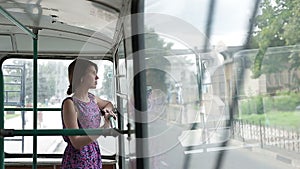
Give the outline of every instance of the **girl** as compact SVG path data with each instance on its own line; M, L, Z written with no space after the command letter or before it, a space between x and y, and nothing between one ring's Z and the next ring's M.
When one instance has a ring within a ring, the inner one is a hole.
M117 117L113 112L113 106L111 102L103 100L89 92L89 89L93 89L96 88L98 76L97 77L98 68L96 64L88 60L76 58L69 66L68 69L69 84L70 83L67 94L72 96L65 98L62 104L62 120L63 128L73 129L86 128L100 128L101 115L103 115L105 119L105 124L101 127L107 128L110 126L109 117L113 116L115 118ZM62 169L69 168L81 168L100 169L102 168L101 155L97 139L100 135L92 136L84 135L86 136L62 136L67 143L63 156L62 163Z

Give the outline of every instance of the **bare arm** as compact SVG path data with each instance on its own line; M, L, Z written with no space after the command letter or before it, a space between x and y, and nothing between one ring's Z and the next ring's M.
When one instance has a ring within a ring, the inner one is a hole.
M103 109L107 109L113 111L113 105L110 101L104 100L98 97L94 97L96 98L97 106L98 104L99 108L103 110Z
M98 98L100 97L96 97L95 96L98 107L105 113L103 115L105 119L105 123L102 127L106 128L110 127L110 123L109 119L111 116L115 118L116 120L116 114L114 114L114 108L113 104L109 101Z
M73 102L70 98L63 103L63 121L67 129L79 129L78 123L77 120L77 113ZM79 149L95 140L100 136L98 135L93 136L89 136L85 135L87 136L68 136L71 142L71 144L75 147L73 148Z

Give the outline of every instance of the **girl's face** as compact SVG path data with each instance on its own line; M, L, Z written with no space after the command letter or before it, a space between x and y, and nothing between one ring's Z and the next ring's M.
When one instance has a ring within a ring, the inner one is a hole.
M88 69L87 68L85 75L81 78L83 78L82 81L83 85L87 87L88 88L90 88L95 89L97 85L97 79L99 79L98 75L97 77L97 72L95 67L93 66L89 66Z

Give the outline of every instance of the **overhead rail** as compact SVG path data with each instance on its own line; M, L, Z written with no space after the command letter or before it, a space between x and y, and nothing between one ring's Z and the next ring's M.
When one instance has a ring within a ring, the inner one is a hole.
M130 135L129 136L135 132L134 130L121 130L114 128L111 128L107 129L41 129L37 130L33 129L20 130L10 129L1 129L0 132L0 136L2 137L6 137L25 136L55 136L59 135L66 136L85 135L95 135L112 136L116 136L126 134Z

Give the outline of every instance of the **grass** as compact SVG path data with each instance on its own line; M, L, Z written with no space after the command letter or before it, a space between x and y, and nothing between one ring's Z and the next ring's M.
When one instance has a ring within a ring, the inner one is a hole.
M20 114L6 114L5 117L6 120L16 117L20 116Z
M295 129L299 129L300 127L300 111L295 111L291 112L271 112L263 114L259 114L243 115L238 119L246 120L250 122L252 122L256 124L259 124L260 120L263 125L264 125L280 127L285 128Z

